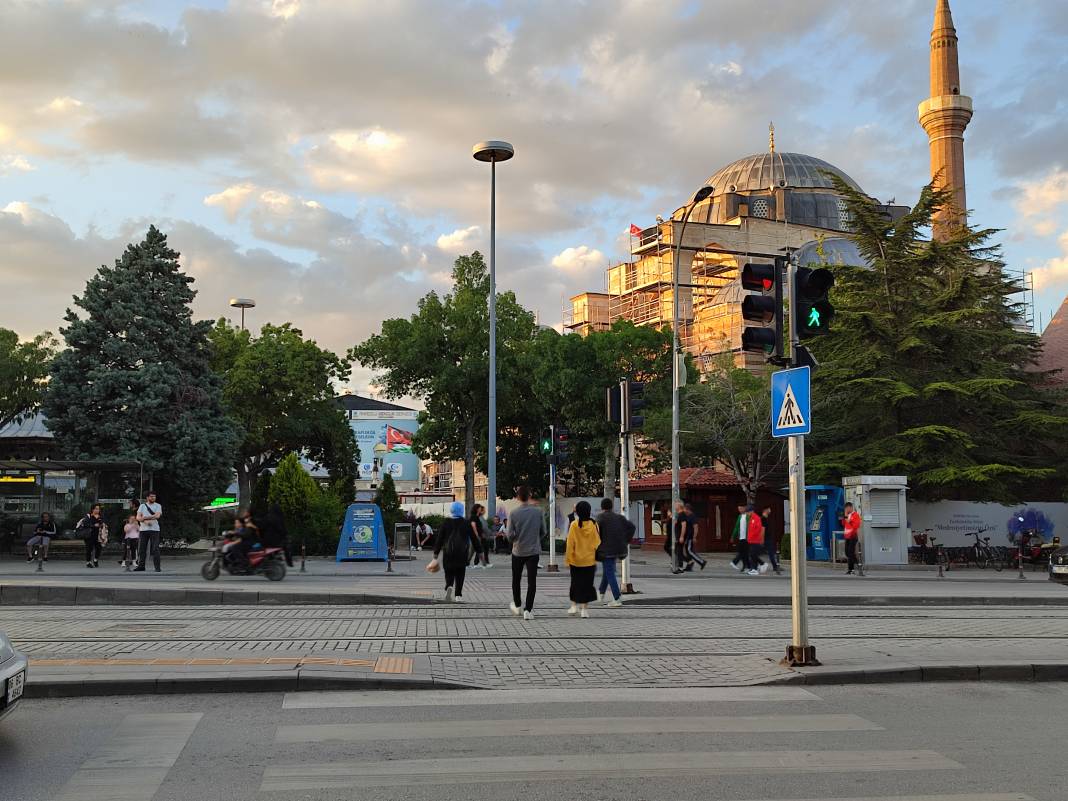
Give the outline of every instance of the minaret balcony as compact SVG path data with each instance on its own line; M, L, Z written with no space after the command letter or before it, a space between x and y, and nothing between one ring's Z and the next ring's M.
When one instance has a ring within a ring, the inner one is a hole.
M929 122L943 122L947 117L956 119L966 126L973 114L973 106L971 97L957 94L951 94L928 98L919 104L918 115L920 124L926 128Z

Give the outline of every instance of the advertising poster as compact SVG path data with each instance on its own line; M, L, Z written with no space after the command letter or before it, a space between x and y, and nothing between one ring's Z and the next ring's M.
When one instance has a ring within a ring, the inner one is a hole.
M387 474L391 475L395 482L418 482L420 478L420 460L412 451L412 439L418 428L416 411L354 411L349 411L349 420L360 450L359 479L376 483Z

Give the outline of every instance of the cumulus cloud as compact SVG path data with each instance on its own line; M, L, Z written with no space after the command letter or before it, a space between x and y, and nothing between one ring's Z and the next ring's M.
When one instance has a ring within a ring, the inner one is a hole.
M37 168L27 160L24 156L17 154L0 154L0 176L6 173L34 171Z
M566 273L583 273L603 269L607 264L607 259L601 251L585 245L567 248L552 258L551 263L554 268Z
M481 227L476 225L465 228L457 229L450 233L439 236L436 241L437 247L445 252L457 254L473 250L476 244L481 238Z
M1035 291L1040 291L1052 287L1068 285L1068 230L1059 236L1057 241L1061 254L1047 260L1038 268L1032 271Z

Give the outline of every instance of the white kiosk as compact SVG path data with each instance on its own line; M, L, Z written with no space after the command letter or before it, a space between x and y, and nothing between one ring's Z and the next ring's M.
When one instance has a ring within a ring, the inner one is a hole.
M907 476L852 476L843 478L845 502L851 502L862 517L860 536L862 562L867 565L905 565L908 561L908 549L910 540L906 508Z

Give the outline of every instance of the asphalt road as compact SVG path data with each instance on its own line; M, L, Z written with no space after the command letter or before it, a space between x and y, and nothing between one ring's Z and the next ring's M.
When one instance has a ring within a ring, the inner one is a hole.
M390 801L621 799L723 800L866 799L889 801L1057 801L1066 797L1063 757L1068 685L949 684L803 688L774 686L685 690L570 690L564 677L559 690L270 694L31 701L0 726L0 796L6 801L123 799L127 801L240 801L244 799L332 799Z

